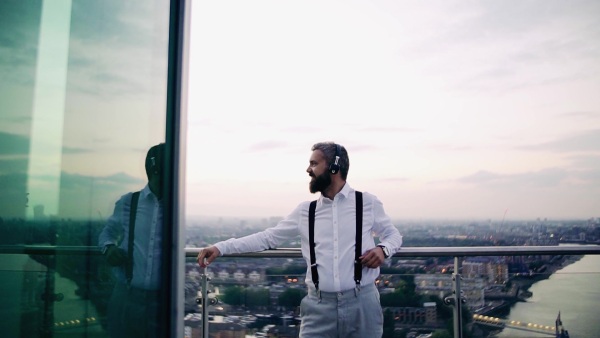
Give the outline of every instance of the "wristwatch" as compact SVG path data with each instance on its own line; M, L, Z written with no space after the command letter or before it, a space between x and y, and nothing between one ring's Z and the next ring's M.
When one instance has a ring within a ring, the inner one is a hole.
M110 246L116 246L113 244L109 244L105 246L104 246L102 250L102 255L105 255L107 252Z
M378 245L378 247L382 248L382 249L384 256L386 259L390 257L391 254L389 249L383 245Z

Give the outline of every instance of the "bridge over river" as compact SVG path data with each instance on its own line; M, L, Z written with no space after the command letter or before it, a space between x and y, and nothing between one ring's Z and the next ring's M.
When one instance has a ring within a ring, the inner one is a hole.
M494 327L495 328L504 329L508 328L538 333L542 335L551 336L558 338L569 338L568 331L564 327L560 318L560 311L555 322L555 326L544 325L504 319L495 317L487 316L477 314L473 315L473 321L478 324Z

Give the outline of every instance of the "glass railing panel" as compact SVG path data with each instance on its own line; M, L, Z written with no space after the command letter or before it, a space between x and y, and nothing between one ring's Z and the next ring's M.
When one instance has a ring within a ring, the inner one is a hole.
M94 253L93 247L87 255L84 250L77 254L71 254L65 257L49 254L3 254L0 263L0 277L3 282L3 289L13 296L3 297L4 304L1 318L12 321L12 328L2 332L8 337L106 337L106 306L114 282L110 276L110 272L100 255Z
M460 292L462 300L462 328L464 337L545 337L567 332L572 336L593 336L600 328L594 318L596 305L594 300L600 299L600 286L592 281L600 277L600 254L578 255L512 255L507 256L465 256L460 259ZM261 337L276 334L296 334L299 327L298 304L307 291L304 282L304 262L301 258L278 257L221 257L205 270L200 268L188 254L186 289L186 312L185 325L191 337L202 337L202 308L197 301L200 294L203 273L209 276L209 297L214 302L208 307L209 333L242 334L251 337ZM435 334L444 337L454 337L454 307L452 303L454 288L454 256L433 257L434 251L423 257L395 257L382 268L378 284L385 321L383 337L415 337L420 334Z
M121 219L127 208L115 208L123 195L143 189L152 178L168 197L156 202L162 209L152 224L166 240L156 239L155 253L160 252L166 263L158 279L171 277L171 239L169 233L176 227L163 221L162 214L173 215L168 183L173 175L167 170L160 170L175 148L167 138L167 106L168 77L170 4L176 1L162 0L43 1L0 1L0 154L0 245L32 246L43 245L56 247L85 246L97 251L108 241L100 242L98 234L112 214ZM85 251L77 254L17 253L0 252L0 280L9 287L0 287L0 337L55 337L75 335L108 335L99 323L104 319L101 301L107 301L111 293L98 295L112 272L100 256L87 255ZM162 157L157 156L146 171L146 155L151 146L166 142L167 150ZM127 247L124 230L110 239L118 246ZM164 311L158 321L167 324L170 311ZM142 236L150 222L136 227ZM145 208L137 217L143 220L149 213ZM151 256L145 252L138 257Z
M270 258L232 258L224 257L212 263L210 268L202 269L190 258L186 264L186 271L185 326L192 337L202 337L202 308L199 303L202 296L202 277L205 273L209 279L209 316L209 333L227 332L236 336L243 335L266 337L269 329L274 328L271 333L276 332L281 336L297 336L299 328L298 306L306 291L304 280L304 261L299 258L274 257Z

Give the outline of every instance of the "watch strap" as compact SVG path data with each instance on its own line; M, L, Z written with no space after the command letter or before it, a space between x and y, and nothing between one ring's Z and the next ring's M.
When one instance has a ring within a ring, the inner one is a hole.
M384 256L386 259L390 257L389 250L388 248L383 245L378 245L378 247L380 247L382 249Z

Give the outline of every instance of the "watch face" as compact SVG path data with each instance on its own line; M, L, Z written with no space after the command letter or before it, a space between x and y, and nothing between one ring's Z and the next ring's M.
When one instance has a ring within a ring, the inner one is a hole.
M390 252L388 248L384 246L379 246L382 248L385 258L388 258L390 256Z

